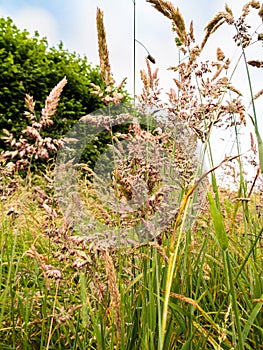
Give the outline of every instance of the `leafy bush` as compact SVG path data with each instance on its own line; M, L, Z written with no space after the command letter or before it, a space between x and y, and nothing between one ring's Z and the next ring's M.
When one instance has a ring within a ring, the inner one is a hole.
M61 42L58 48L53 47L49 48L46 38L40 38L37 31L32 38L27 31L20 31L10 18L0 18L0 73L1 77L0 86L0 129L6 129L17 137L27 125L27 119L22 117L25 109L25 103L24 99L26 94L33 95L36 102L35 111L40 112L43 107L43 103L51 90L66 75L68 83L63 92L53 125L48 131L49 137L58 138L65 134L76 121L82 116L105 105L99 97L91 93L94 89L90 84L92 83L100 86L104 89L105 85L97 67L92 67L88 62L86 57L82 58L77 54L69 52L63 48L63 44ZM0 147L3 147L3 142Z
M56 114L48 128L41 128L41 137L49 137L53 139L58 139L65 135L81 116L88 114L104 106L109 103L113 103L121 95L124 101L128 101L128 94L121 88L115 88L113 79L111 89L113 96L105 100L100 96L107 93L107 83L101 74L98 67L91 67L86 57L82 58L77 54L66 51L61 42L58 48L53 47L49 48L47 40L39 37L37 31L32 38L26 30L20 31L10 18L6 19L0 18L0 73L2 78L0 82L0 129L5 130L17 140L28 126L28 118L23 115L26 107L25 100L25 95L34 96L35 104L34 108L35 118L36 123L41 119L41 111L44 107L44 102L50 91L66 76L67 84L60 98L60 103L56 110ZM90 161L91 165L95 163L99 153L103 151L110 138L104 133L96 145L89 145L81 161ZM1 138L0 143L0 149L12 151L7 142L3 142L7 134L0 131Z

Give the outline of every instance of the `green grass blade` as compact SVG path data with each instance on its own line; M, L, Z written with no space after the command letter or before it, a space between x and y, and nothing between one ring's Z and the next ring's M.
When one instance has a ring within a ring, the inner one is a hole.
M224 225L224 221L221 212L216 205L211 193L207 192L209 193L207 194L210 206L210 212L214 227L215 231L220 247L222 250L226 250L228 247L228 240Z
M262 300L262 301L257 302L257 303L253 309L242 332L243 340L245 342L247 337L254 322L257 316L261 310L263 305L263 298L263 294L262 294L259 299Z

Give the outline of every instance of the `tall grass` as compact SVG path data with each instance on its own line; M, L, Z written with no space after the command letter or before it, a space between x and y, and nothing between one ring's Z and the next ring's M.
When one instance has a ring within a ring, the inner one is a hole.
M59 234L54 231L55 224L61 228L62 217L49 218L46 228L47 211L34 199L33 188L37 185L46 190L47 182L41 177L32 177L30 188L22 182L13 194L2 203L1 262L1 327L0 331L1 349L112 349L116 348L123 349L212 349L229 349L233 348L256 349L262 348L262 265L262 221L255 206L259 203L258 195L253 196L246 211L241 205L236 211L235 194L219 188L220 210L210 193L209 202L193 228L178 228L175 239L172 235L163 238L161 246L155 242L111 252L110 266L102 251L87 247L83 250L84 241L74 246L66 232ZM19 212L7 215L10 206L15 207L19 202ZM112 281L113 287L109 286L109 274L115 270L115 277ZM114 292L120 295L119 306L114 301ZM116 307L120 312L120 321L116 323ZM62 275L51 273L57 268ZM167 298L167 311L163 308ZM169 292L167 297L167 285L170 285Z
M263 263L262 238L263 228L261 175L253 182L248 181L243 170L246 159L239 154L228 158L219 165L213 164L210 134L215 125L236 127L236 144L242 143L237 128L242 123L245 112L239 98L229 105L224 101L227 93L238 93L229 80L221 80L220 74L230 66L228 60L223 58L221 49L217 51L216 71L211 74L213 104L207 96L208 87L204 82L210 67L198 63L199 52L194 45L192 25L188 33L181 14L169 2L151 0L152 5L173 22L179 48L189 59L177 66L180 77L176 82L178 91L171 90L169 95L170 121L175 127L186 123L195 136L203 141L201 154L208 150L211 168L202 178L203 161L194 164L187 158L190 153L187 143L176 144L169 133L155 134L134 124L126 137L135 138L140 144L145 137L159 144L165 143L166 151L178 167L178 172L185 182L179 195L180 201L173 221L156 237L149 241L125 247L104 247L96 244L74 230L72 223L65 219L54 196L53 163L42 172L29 172L25 178L21 178L10 163L1 169L0 303L0 349L85 349L111 350L156 349L160 350L187 349L263 349L262 309L263 301ZM81 176L79 181L84 203L103 223L134 224L136 217L116 217L104 208L88 178ZM162 103L159 92L157 72L153 72L147 60L148 71L141 74L144 86L140 102L158 109ZM229 161L235 162L240 171L237 190L232 191L218 185L217 169L227 165ZM119 164L118 172L124 174L118 180L123 194L129 195L133 166ZM207 32L201 48L220 22L234 23L230 9L226 6L226 11L213 19L207 27ZM152 196L159 200L161 180L148 170L147 179L153 190ZM145 163L137 163L136 173L145 177ZM146 218L152 214L146 206L137 211ZM254 166L259 167L258 149L254 151ZM104 36L103 14L99 12L100 29ZM108 59L105 75L112 83ZM104 42L102 56L108 55L107 46ZM188 87L195 81L195 94ZM202 181L210 174L211 184ZM248 5L256 7L255 1ZM113 134L113 145L116 138Z

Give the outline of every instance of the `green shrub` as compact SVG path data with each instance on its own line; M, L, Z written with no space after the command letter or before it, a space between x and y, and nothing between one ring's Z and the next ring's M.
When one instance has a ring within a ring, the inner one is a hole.
M23 115L25 108L25 104L24 99L26 94L33 95L36 102L36 111L40 112L43 107L45 99L54 86L66 75L68 83L63 92L52 127L48 131L49 136L58 138L65 134L76 121L82 116L104 106L100 98L91 93L94 89L90 85L91 82L104 88L104 83L99 71L98 67L92 67L88 62L86 57L82 58L77 54L69 52L63 48L63 44L61 42L58 48L53 47L49 48L46 38L40 38L37 31L32 38L27 31L20 31L10 18L0 18L0 73L1 77L0 86L0 130L4 128L18 136L27 124L27 120ZM3 149L3 142L0 146Z
M28 120L24 115L26 94L33 96L35 102L35 112L39 119L41 118L41 110L44 106L45 99L56 84L66 76L67 83L60 97L60 101L55 114L52 125L41 130L41 136L58 139L65 135L81 117L106 106L100 96L94 94L94 85L100 87L101 91L105 91L106 85L101 75L98 67L91 67L86 57L82 58L75 53L71 53L64 49L61 42L58 48L53 47L49 48L46 38L40 38L37 32L31 38L26 30L20 31L10 18L0 18L0 74L2 78L0 82L0 136L4 136L2 130L6 128L17 140L28 125ZM110 138L104 132L104 137L100 138L96 145L89 145L81 159L93 165L99 153L105 149ZM0 140L0 150L11 150L6 143ZM127 93L123 91L125 101L129 100Z

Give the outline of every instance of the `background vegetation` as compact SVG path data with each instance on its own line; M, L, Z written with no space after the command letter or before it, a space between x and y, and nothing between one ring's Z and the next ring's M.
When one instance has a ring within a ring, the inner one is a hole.
M67 77L68 83L63 92L53 125L49 130L49 134L54 138L58 138L65 134L80 117L97 109L104 105L100 99L91 93L93 90L90 85L91 82L98 85L105 86L102 79L98 68L91 67L86 58L82 58L75 53L71 53L63 49L62 42L58 48L53 47L49 47L46 38L40 38L36 32L34 37L30 37L28 32L19 30L10 18L1 18L0 23L0 58L1 62L0 103L1 122L0 129L4 128L18 136L26 126L28 121L23 116L25 109L25 95L28 94L34 96L36 103L36 111L41 112L45 99L51 90L63 77Z
M67 83L60 98L60 102L56 110L56 115L48 129L44 125L39 131L42 136L58 139L65 135L76 122L83 116L105 106L109 101L103 101L94 91L94 85L105 91L107 83L101 76L99 67L92 67L86 57L81 57L75 53L71 53L64 49L61 41L59 48L49 47L46 38L40 38L37 32L32 38L27 31L20 31L13 22L11 18L0 18L0 73L1 77L0 84L0 133L2 137L4 129L11 133L17 140L28 125L28 120L24 114L27 107L25 100L26 95L34 96L35 106L34 104L35 122L40 119L41 111L44 107L45 100L51 90L62 78L67 77ZM94 164L98 155L110 140L105 134L95 145L91 145L84 153L82 160ZM11 148L0 139L0 149L5 150ZM128 95L123 88L124 100L128 102Z
M147 70L140 72L144 86L142 93L138 98L142 106L151 106L153 111L168 110L167 128L161 132L144 130L135 122L125 134L112 135L112 143L116 148L124 136L140 147L145 139L166 149L172 170L176 167L181 191L162 217L174 217L160 235L155 236L155 227L150 227L149 241L119 247L115 244L103 245L104 241L97 241L76 231L77 216L63 215L55 195L54 164L36 172L30 171L30 163L33 157L49 157L49 152L60 147L59 141L36 135L43 126L52 126L60 96L62 101L66 80L56 81L35 124L35 114L33 98L26 98L28 126L23 126L27 137L20 143L7 133L4 140L11 149L2 153L1 183L0 290L0 349L156 349L161 350L184 349L263 349L262 315L263 295L263 255L262 246L263 218L262 214L263 198L262 164L260 160L260 134L257 128L257 114L250 115L255 128L249 155L240 155L238 146L242 140L238 132L239 126L244 125L250 113L244 104L240 91L233 86L228 74L230 62L221 48L217 48L216 59L203 63L200 55L209 37L223 24L234 25L237 31L236 41L244 58L245 49L252 43L253 35L246 21L249 12L256 9L262 18L262 9L258 1L250 1L242 10L241 18L235 19L228 5L214 17L206 27L205 40L199 45L195 43L193 25L186 26L182 14L169 2L162 0L148 0L154 7L171 21L178 47L186 57L174 67L176 88L170 90L167 105L161 99L157 72L147 59ZM144 222L152 218L161 204L165 189L154 168L137 152L131 163L120 162L112 175L112 185L120 204L133 195L131 190L135 180L147 179L151 197L137 212L136 217L111 210L103 202L88 177L77 177L82 203L99 221L109 227L133 227L135 220ZM102 12L98 9L97 20L102 78L107 87L94 84L93 91L105 104L122 102L123 95L113 84L110 68ZM216 127L234 129L237 147L235 155L218 165L214 164L210 144L211 131ZM224 168L237 191L218 186L217 168ZM244 165L249 162L256 174L250 181L244 171ZM89 120L108 126L105 116L94 114ZM211 169L202 175L204 153L208 154ZM172 136L178 129L190 131L191 141L183 132L179 141ZM191 157L198 139L202 145L199 157ZM101 234L91 222L86 225L87 232ZM28 176L21 178L17 172L22 166ZM91 169L82 165L79 170L92 174ZM251 97L261 99L262 91ZM210 184L204 181L210 174ZM81 205L76 201L76 209Z

